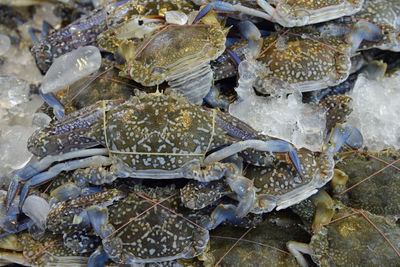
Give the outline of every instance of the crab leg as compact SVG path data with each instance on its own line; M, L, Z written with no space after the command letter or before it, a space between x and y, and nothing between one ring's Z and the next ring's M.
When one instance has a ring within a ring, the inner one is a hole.
M296 151L293 146L289 143L285 141L279 140L271 140L267 141L257 140L245 140L233 144L229 146L215 152L209 155L205 158L204 163L208 163L215 162L222 160L239 152L243 151L247 149L254 149L258 151L261 151L275 153L279 153L288 152L291 162L301 177L303 175L301 170L300 161Z
M205 16L213 9L217 11L223 11L234 12L237 10L233 8L232 4L225 2L219 1L218 1L208 4L201 9L193 21L193 23L195 23Z
M353 53L357 50L362 41L365 40L372 42L378 42L382 40L383 38L382 30L377 26L374 24L364 21L360 21L353 25L352 27L348 38L350 43L352 47L350 52Z
M310 254L308 255L313 255L313 251L310 249L309 245L304 243L293 241L288 241L286 245L288 249L294 256L301 267L305 267L309 266L305 258L302 254L303 253Z
M102 246L100 246L95 250L97 251L93 252L89 259L88 263L88 267L94 267L101 266L105 266L105 262L110 258L104 250Z
M262 18L267 20L271 20L271 15L269 14L266 14L265 12L257 10L243 6L239 4L235 4L237 5L233 5L233 8L237 11L253 16ZM272 12L271 14L273 14L273 10ZM272 6L271 8L273 9ZM265 11L265 8L264 9Z
M220 204L215 208L211 214L210 219L204 226L207 230L211 230L216 228L218 226L224 221L227 220L233 223L240 223L241 219L237 217L236 218L235 212L237 208L233 205L231 204L223 205L225 204Z
M63 106L52 93L43 93L41 89L39 91L40 95L45 102L51 107L53 108L53 113L56 117L59 120L65 117L65 110Z
M238 24L238 26L240 31L244 38L248 39L248 47L249 51L251 54L251 58L255 58L261 51L261 49L263 45L263 39L262 39L260 31L258 29L252 22L248 21L244 21ZM240 60L238 61L235 60L238 65L240 64Z
M339 151L340 148L345 144L349 146L354 149L357 149L361 147L363 142L363 138L360 132L353 126L346 124L337 124L332 131L330 135L328 143L324 146L323 150L327 153L333 154Z
M56 176L63 171L69 171L74 170L80 168L85 168L90 166L94 164L105 165L110 165L111 163L110 158L103 156L94 156L86 158L72 161L60 163L52 167L47 171L34 176L33 178L29 180L23 185L20 198L19 207L23 207L22 206L29 192L30 187L44 183L50 180Z
M13 176L8 189L5 204L8 212L12 202L16 195L21 181L25 181L45 170L55 162L59 161L63 161L75 158L82 157L88 157L96 155L108 155L108 149L86 149L88 150L75 151L59 155L52 156L48 156L37 162L35 162L16 172Z

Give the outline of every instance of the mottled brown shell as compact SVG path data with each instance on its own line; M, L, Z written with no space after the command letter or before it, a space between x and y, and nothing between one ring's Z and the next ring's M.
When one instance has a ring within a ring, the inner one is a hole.
M302 91L308 91L320 89L335 85L347 79L351 66L350 57L339 51L345 48L345 43L333 38L325 39L319 38L315 35L307 35L303 37L301 34L293 34L289 33L281 37L275 33L265 39L262 50L266 51L258 58L257 62L261 65L260 70L257 74L256 89L261 92L266 93L266 81L277 78L284 81L293 86L297 86Z
M125 72L131 76L134 80L146 86L157 85L168 79L172 79L177 76L189 72L192 68L208 62L215 59L222 54L225 48L226 32L219 26L198 24L200 25L183 25L185 26L170 25L155 33L138 46L135 51L136 58L133 61L128 59L132 56L123 55L128 61L125 65Z
M121 161L133 170L145 170L150 169L173 170L194 159L202 160L206 152L216 146L221 146L226 134L215 124L215 113L189 103L186 99L175 95L149 94L143 94L133 97L125 103L111 109L106 112L105 124L100 122L92 130L92 134L109 149L112 157Z
M177 259L178 258L192 258L202 253L206 248L209 239L209 235L208 231L182 218L178 213L192 221L196 219L191 216L192 211L182 206L179 196L175 190L170 190L167 188L156 188L139 191L135 189L140 195L133 193L116 204L108 207L108 222L116 229L121 229L113 237L103 240L105 248L109 255L113 255L115 251L119 251L121 254L112 260L121 263L128 263L153 262ZM153 207L153 203L148 200L143 198L143 196L157 202L162 201L163 207L159 206ZM123 247L114 246L114 244L121 244ZM131 221L130 218L137 218Z

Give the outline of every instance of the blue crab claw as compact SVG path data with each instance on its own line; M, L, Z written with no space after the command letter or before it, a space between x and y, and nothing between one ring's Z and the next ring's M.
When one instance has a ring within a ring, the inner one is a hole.
M4 205L0 205L0 227L8 233L17 233L26 229L30 227L34 224L43 231L45 228L45 223L47 215L50 209L50 207L46 200L40 197L35 195L30 195L27 199L22 208L22 212L28 217L21 218L21 219L16 216L20 213L20 209L18 207L18 199L15 199L11 204L7 212ZM1 190L0 194L5 197L6 192Z
M88 267L100 267L105 266L105 263L109 258L108 254L105 252L102 246L99 246L92 254L89 259L88 263Z
M345 124L337 124L332 131L329 138L328 143L324 146L323 151L327 153L333 154L339 151L340 148L345 144L349 146L353 149L358 149L362 146L363 138L360 132L353 126Z
M247 47L250 52L250 54L251 58L255 58L261 51L261 50L263 43L263 39L262 39L260 31L258 29L252 22L248 21L243 21L238 24L238 27L240 31L244 38L248 39L248 47Z
M54 27L48 22L44 20L42 24L42 30L40 36L41 39L46 38L48 36L51 29L54 29Z
M363 141L363 137L359 130L353 126L352 125L344 124L343 123L344 127L347 127L351 129L351 134L347 140L346 140L345 144L349 146L354 149L359 149L362 147Z
M383 36L382 31L379 27L374 24L364 21L360 21L353 25L349 35L348 40L352 46L351 51L351 53L354 53L358 48L362 41L364 40L372 42L378 42L382 40Z
M15 197L16 196L20 186L20 181L24 181L35 175L40 172L39 165L38 167L38 162L33 162L35 163L30 164L24 168L15 172L12 179L11 179L5 200L6 211L8 212Z
M88 167L94 164L105 165L110 165L110 158L99 155L105 155L108 153L107 149L87 149L85 150L75 151L53 156L48 156L39 161L30 164L21 170L18 171L14 174L8 189L5 202L7 212L18 192L20 186L20 182L26 181L22 188L19 203L19 207L21 208L29 192L30 187L41 184L48 181L57 175L62 171L68 171ZM54 162L67 160L76 158L79 157L88 157L81 159L59 163L49 168ZM48 167L49 169L45 171Z
M33 225L33 221L27 217L23 219L18 221L16 216L19 214L18 206L17 201L14 201L10 206L10 207L8 211L6 210L4 205L0 205L0 228L6 232L0 236L1 237L11 234L20 232L27 229L28 228ZM7 192L3 190L0 190L1 201Z
M251 139L237 142L229 146L219 150L209 155L204 159L204 163L210 163L220 161L231 156L235 154L243 151L247 149L253 149L259 151L274 153L288 153L290 160L298 173L299 173L300 177L303 177L303 173L301 169L300 160L296 151L294 147L289 143L285 141L281 140L263 140Z
M242 219L237 217L235 213L236 209L237 209L234 205L230 204L227 205L221 204L215 208L211 214L210 219L202 226L208 230L210 230L214 229L218 226L223 222L227 220L235 224L239 224L240 223Z
M256 194L254 186L252 181L242 176L237 176L233 177L227 177L226 180L230 187L236 194L238 198L239 202L238 206L236 207L235 214L237 217L241 218L245 216L250 212L253 207L256 198Z
M91 194L101 192L103 191L103 189L96 187L86 187L82 188L73 182L68 182L52 191L50 197L51 197L50 204L51 207L54 203L59 202L65 201L69 199L74 199L80 196L88 195Z
M40 33L40 30L31 27L30 29L29 27L29 33L34 43L35 44L39 44L39 40L36 35L36 33Z
M57 119L59 120L65 117L65 111L64 107L55 96L51 93L43 93L41 89L39 91L40 95L45 102L51 107L53 108L53 112Z
M215 2L205 5L199 12L193 21L193 23L195 23L205 16L212 10L221 11L234 12L237 10L232 7L232 4L225 2L219 1L215 1Z
M108 218L108 209L105 207L100 207L96 205L87 209L87 211L88 217L96 233L103 239L107 237L107 233L103 231L102 226L106 225Z
M214 107L223 108L227 108L229 104L229 101L226 99L220 96L218 88L215 88L217 87L213 85L210 89L207 95L203 98L206 103Z
M31 187L42 184L50 180L63 171L68 171L75 170L81 168L85 168L97 163L103 165L109 163L109 158L101 156L94 156L92 157L65 162L57 164L52 167L47 171L38 174L33 177L24 184L21 190L19 206L21 208L28 194Z

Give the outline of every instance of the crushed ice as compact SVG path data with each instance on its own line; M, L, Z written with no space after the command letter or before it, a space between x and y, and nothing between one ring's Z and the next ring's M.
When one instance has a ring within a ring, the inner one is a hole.
M359 129L363 136L365 145L371 150L379 150L387 148L400 148L400 122L399 118L400 110L400 71L397 71L389 77L385 77L379 80L370 80L363 74L359 75L355 85L349 96L353 98L353 110L348 119L348 123Z
M36 110L42 105L43 101L38 95L29 96L30 87L28 82L12 75L0 76L0 163L0 180L1 184L8 184L8 178L5 177L12 171L23 167L31 160L32 155L27 149L27 141L34 131L48 122L49 120L48 116L44 114L35 114ZM35 123L32 122L35 117Z
M322 146L325 133L325 123L326 125L325 110L320 110L310 104L302 103L301 93L295 93L286 97L285 91L279 96L270 97L268 98L255 95L252 85L254 80L254 73L257 67L255 64L245 60L239 66L239 76L240 74L239 84L236 90L241 101L237 101L230 106L229 111L232 115L244 121L256 129L268 135L286 140L293 143L297 147L305 147L314 150L320 150Z

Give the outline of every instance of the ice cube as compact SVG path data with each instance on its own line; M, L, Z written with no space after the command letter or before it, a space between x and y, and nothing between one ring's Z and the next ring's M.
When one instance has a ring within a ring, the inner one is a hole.
M84 46L74 50L55 59L53 63L44 77L41 89L44 93L57 92L65 87L86 76L91 74L99 69L101 64L101 55L99 49L93 46Z

